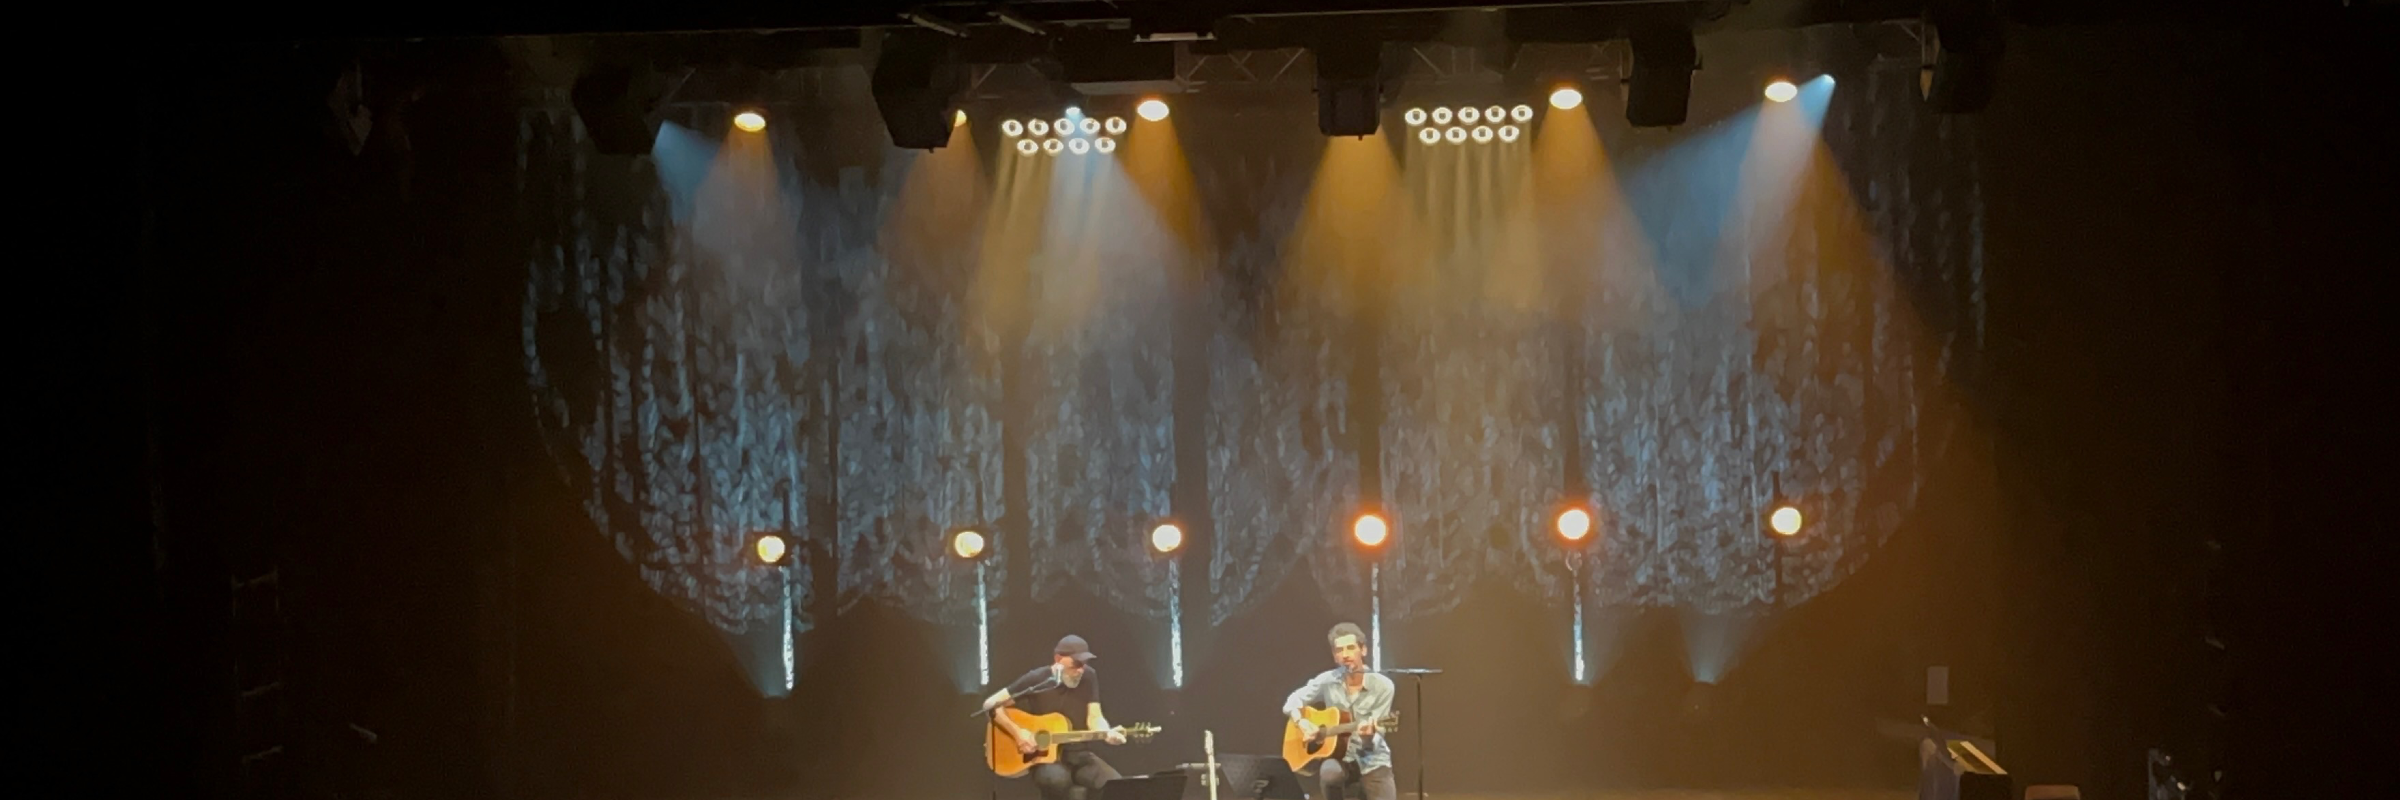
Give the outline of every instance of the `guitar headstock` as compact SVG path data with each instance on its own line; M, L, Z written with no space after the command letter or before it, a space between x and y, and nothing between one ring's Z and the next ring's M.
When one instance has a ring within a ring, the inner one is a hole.
M1128 742L1146 741L1162 732L1164 728L1148 723L1137 723L1132 725L1122 726L1119 730Z

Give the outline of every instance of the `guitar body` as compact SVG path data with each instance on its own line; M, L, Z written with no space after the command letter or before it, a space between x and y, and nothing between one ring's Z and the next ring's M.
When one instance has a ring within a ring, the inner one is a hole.
M995 720L987 724L986 739L987 765L1000 777L1018 777L1029 771L1032 767L1057 761L1060 755L1059 744L1050 740L1052 735L1072 731L1074 726L1065 715L1056 713L1036 715L1011 707L994 709L993 714L1005 714L1021 728L1033 734L1040 748L1030 755L1021 753L1013 736Z
M1059 745L1076 742L1104 741L1108 731L1078 731L1066 715L1057 713L1035 715L1009 706L992 710L993 715L1005 715L1019 727L1033 735L1037 748L1030 756L1020 752L1012 735L995 718L986 725L986 764L1000 777L1018 777L1030 771L1033 767L1058 761L1061 754ZM1113 730L1129 742L1146 742L1164 729L1148 723L1117 727Z
M1302 771L1309 763L1326 758L1338 758L1344 755L1350 738L1358 723L1348 712L1333 708L1303 707L1299 715L1319 729L1319 735L1313 739L1305 735L1297 722L1287 720L1282 749L1282 757L1294 772ZM1389 715L1375 722L1380 730L1388 731L1397 728L1397 715Z

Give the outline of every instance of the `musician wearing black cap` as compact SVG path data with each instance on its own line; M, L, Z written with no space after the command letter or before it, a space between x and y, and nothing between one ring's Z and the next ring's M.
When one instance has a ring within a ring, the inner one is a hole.
M1099 703L1096 670L1088 663L1095 657L1082 637L1068 634L1055 645L1053 662L1025 674L984 701L986 711L1010 705L1035 715L1058 713L1079 724L1076 730L1109 731L1104 740L1110 744L1123 744L1124 734L1113 731ZM1094 800L1100 786L1120 775L1084 743L1061 744L1059 761L1032 767L1031 776L1045 800ZM1034 737L1003 713L991 717L1017 740L1020 752L1031 754L1037 749Z

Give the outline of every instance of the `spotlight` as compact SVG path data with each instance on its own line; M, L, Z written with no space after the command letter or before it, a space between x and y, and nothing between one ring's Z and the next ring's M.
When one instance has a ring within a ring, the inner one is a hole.
M1431 121L1436 125L1449 125L1453 120L1453 113L1451 109L1444 107L1437 107L1431 113Z
M1447 129L1445 133L1445 139L1453 144L1463 143L1466 139L1468 134L1466 128L1454 126Z
M952 554L961 559L972 561L984 557L988 552L988 542L985 536L975 529L958 530L951 536L950 547Z
M1456 113L1456 117L1462 124L1474 124L1480 121L1481 117L1481 112L1477 109L1473 107L1460 107Z
M1553 108L1561 110L1570 110L1579 106L1583 101L1583 94L1577 89L1570 86L1563 86L1554 90L1549 97L1549 103ZM1530 118L1530 111L1528 107L1526 117Z
M1521 124L1531 122L1535 110L1530 105L1521 104L1516 106L1511 110L1510 119L1515 122ZM1581 101L1577 97L1577 102Z
M1354 523L1352 533L1355 541L1368 548L1379 548L1388 540L1389 528L1384 519L1377 514L1371 512L1360 515Z
M1039 151L1040 147L1035 140L1028 138L1016 140L1016 149L1023 155L1029 156L1034 154Z
M1592 531L1592 520L1590 514L1581 508L1569 508L1560 513L1556 521L1556 530L1564 540L1571 543L1582 542Z
M1442 133L1440 129L1431 127L1419 128L1418 139L1423 143L1429 145L1438 144L1442 138Z
M1078 106L1069 106L1064 110L1064 114L1069 117L1079 117L1083 114L1082 109Z
M1428 114L1423 108L1413 107L1404 112L1404 120L1408 126L1422 126L1427 122Z
M1079 122L1079 127L1082 132L1087 135L1097 134L1101 128L1101 122L1095 118L1085 117Z
M1103 131L1109 135L1121 135L1127 130L1127 123L1122 117L1113 116L1106 118L1102 125Z
M1155 122L1167 118L1171 109L1164 101L1156 98L1150 98L1142 101L1137 105L1136 112L1144 120Z
M1479 144L1488 143L1494 138L1495 132L1490 126L1478 126L1472 130L1472 138Z
M589 139L599 153L606 155L641 155L649 153L656 138L657 124L653 114L660 94L648 72L621 65L608 65L595 68L577 78L570 92L570 99Z
M967 82L965 67L957 61L951 39L933 31L908 29L893 31L884 38L870 80L870 88L893 144L904 149L935 149L947 145L957 117L951 104ZM956 37L964 33L947 32Z
M1939 113L1971 113L1981 111L1994 96L2004 50L2005 34L2000 16L1991 3L1966 0L1951 0L1927 4L1928 37L1921 51L1920 86L1923 99Z
M1764 94L1767 100L1777 103L1787 102L1797 96L1797 88L1789 81L1778 79L1771 82L1765 87Z
M1070 136L1075 132L1076 128L1074 121L1066 117L1062 117L1052 122L1051 127L1059 136Z
M1042 147L1045 153L1055 156L1063 150L1064 146L1061 140L1054 138L1044 140Z
M1076 155L1086 154L1090 148L1090 144L1089 140L1081 138L1067 140L1066 146L1069 152Z
M1026 129L1032 136L1045 136L1049 134L1050 130L1049 124L1045 121L1036 119L1026 123Z
M1636 29L1629 38L1633 59L1627 90L1627 120L1636 127L1657 127L1679 125L1687 119L1692 75L1698 64L1698 53L1690 27L1677 26Z
M763 114L755 110L743 110L735 115L732 120L732 124L741 131L755 133L762 131L766 126L767 122Z
M1315 59L1319 130L1325 136L1365 136L1377 133L1386 86L1386 67L1383 56L1383 43L1378 39L1353 35L1333 40L1308 48Z
M1166 555L1176 553L1184 543L1184 536L1179 526L1171 522L1158 525L1149 535L1149 544L1155 554Z
M788 542L784 536L774 533L766 533L759 536L754 544L754 554L761 563L769 565L784 565L791 552Z
M1102 136L1094 141L1093 146L1099 153L1111 153L1117 148L1116 142L1112 137Z
M1512 143L1518 140L1521 134L1520 129L1515 125L1505 125L1498 129L1498 135L1501 141Z
M1802 512L1796 506L1786 505L1773 510L1769 519L1770 527L1776 534L1787 537L1796 535L1803 529L1804 519Z
M1025 127L1023 123L1015 119L1007 119L1002 122L1001 126L1001 130L1005 136L1011 137L1015 137L1023 135L1025 131Z
M1505 118L1505 109L1498 105L1494 105L1485 109L1484 113L1485 121L1491 124L1500 124Z

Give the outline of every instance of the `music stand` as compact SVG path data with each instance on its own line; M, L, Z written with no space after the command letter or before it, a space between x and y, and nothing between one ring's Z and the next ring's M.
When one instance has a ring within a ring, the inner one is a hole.
M1218 756L1220 799L1230 798L1241 800L1305 800L1305 795L1296 773L1278 756L1228 754ZM1205 764L1185 764L1183 770L1203 774L1203 779L1189 784L1196 787L1204 786Z
M1387 675L1403 676L1413 679L1416 711L1415 719L1406 723L1415 728L1418 749L1416 757L1418 767L1417 800L1426 800L1425 781L1425 761L1428 755L1424 746L1425 716L1423 695L1424 677L1442 674L1441 669L1419 668L1395 668L1381 671Z

